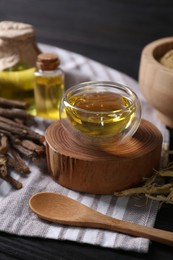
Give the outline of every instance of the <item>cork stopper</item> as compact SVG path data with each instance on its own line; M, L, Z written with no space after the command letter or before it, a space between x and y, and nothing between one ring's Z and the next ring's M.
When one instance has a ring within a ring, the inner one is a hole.
M38 55L37 60L37 68L43 70L54 70L59 66L60 62L60 61L57 55L52 53L42 53Z

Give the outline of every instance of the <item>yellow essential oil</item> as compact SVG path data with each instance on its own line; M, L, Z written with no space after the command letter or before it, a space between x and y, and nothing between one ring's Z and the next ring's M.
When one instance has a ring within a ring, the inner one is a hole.
M28 68L26 65L19 63L14 66L13 67L3 71L0 71L0 95L1 97L11 99L24 101L28 103L29 107L29 112L34 113L34 76L35 68Z
M59 110L60 104L64 90L64 75L63 71L59 68L58 69L59 62L58 58L56 55L52 54L40 54L38 57L38 61L37 65L38 69L35 73L35 81L34 94L35 98L36 112L37 116L44 117L42 118L54 119L58 120L59 118Z
M88 135L95 136L100 136L104 137L108 136L119 135L129 127L134 118L134 114L136 109L135 104L129 99L131 98L115 93L105 92L103 93L85 93L75 96L69 97L68 101L70 105L66 107L66 113L72 124L72 125L80 131ZM90 111L91 113L87 113Z

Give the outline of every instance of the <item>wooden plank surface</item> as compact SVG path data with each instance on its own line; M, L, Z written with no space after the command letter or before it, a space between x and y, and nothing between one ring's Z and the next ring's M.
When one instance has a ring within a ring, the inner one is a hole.
M156 39L173 35L173 2L170 0L105 0L48 0L50 1L42 0L15 0L11 1L7 0L0 0L0 20L11 20L32 23L36 31L37 39L40 42L55 45L59 47L74 51L106 64L131 76L137 79L141 52L144 46L148 43Z

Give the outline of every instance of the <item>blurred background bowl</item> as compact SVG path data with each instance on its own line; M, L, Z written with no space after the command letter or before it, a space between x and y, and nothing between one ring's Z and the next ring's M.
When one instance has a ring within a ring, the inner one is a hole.
M173 68L168 68L167 66L160 63L160 60L168 51L173 50L173 37L169 37L165 38L159 39L145 46L142 52L139 70L139 84L142 92L147 101L154 107L157 111L158 116L163 123L167 126L173 128Z

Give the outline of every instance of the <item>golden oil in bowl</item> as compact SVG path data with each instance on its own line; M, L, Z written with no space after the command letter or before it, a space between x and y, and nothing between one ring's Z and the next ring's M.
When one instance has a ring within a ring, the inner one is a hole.
M62 100L61 107L61 122L67 132L78 142L87 143L92 145L105 144L109 144L121 141L126 137L132 135L136 131L138 126L139 126L141 115L140 103L135 93L125 86L110 82L89 82L87 83L82 83L67 90Z
M126 127L133 119L135 111L135 105L129 106L131 105L130 100L126 97L119 94L106 92L108 93L102 93L82 94L78 96L72 97L69 99L69 103L76 108L70 107L66 107L66 112L72 124L83 133L87 133L88 135L99 136L108 136L113 134L118 134L126 128ZM128 110L123 109L130 106ZM91 113L87 114L89 110Z

